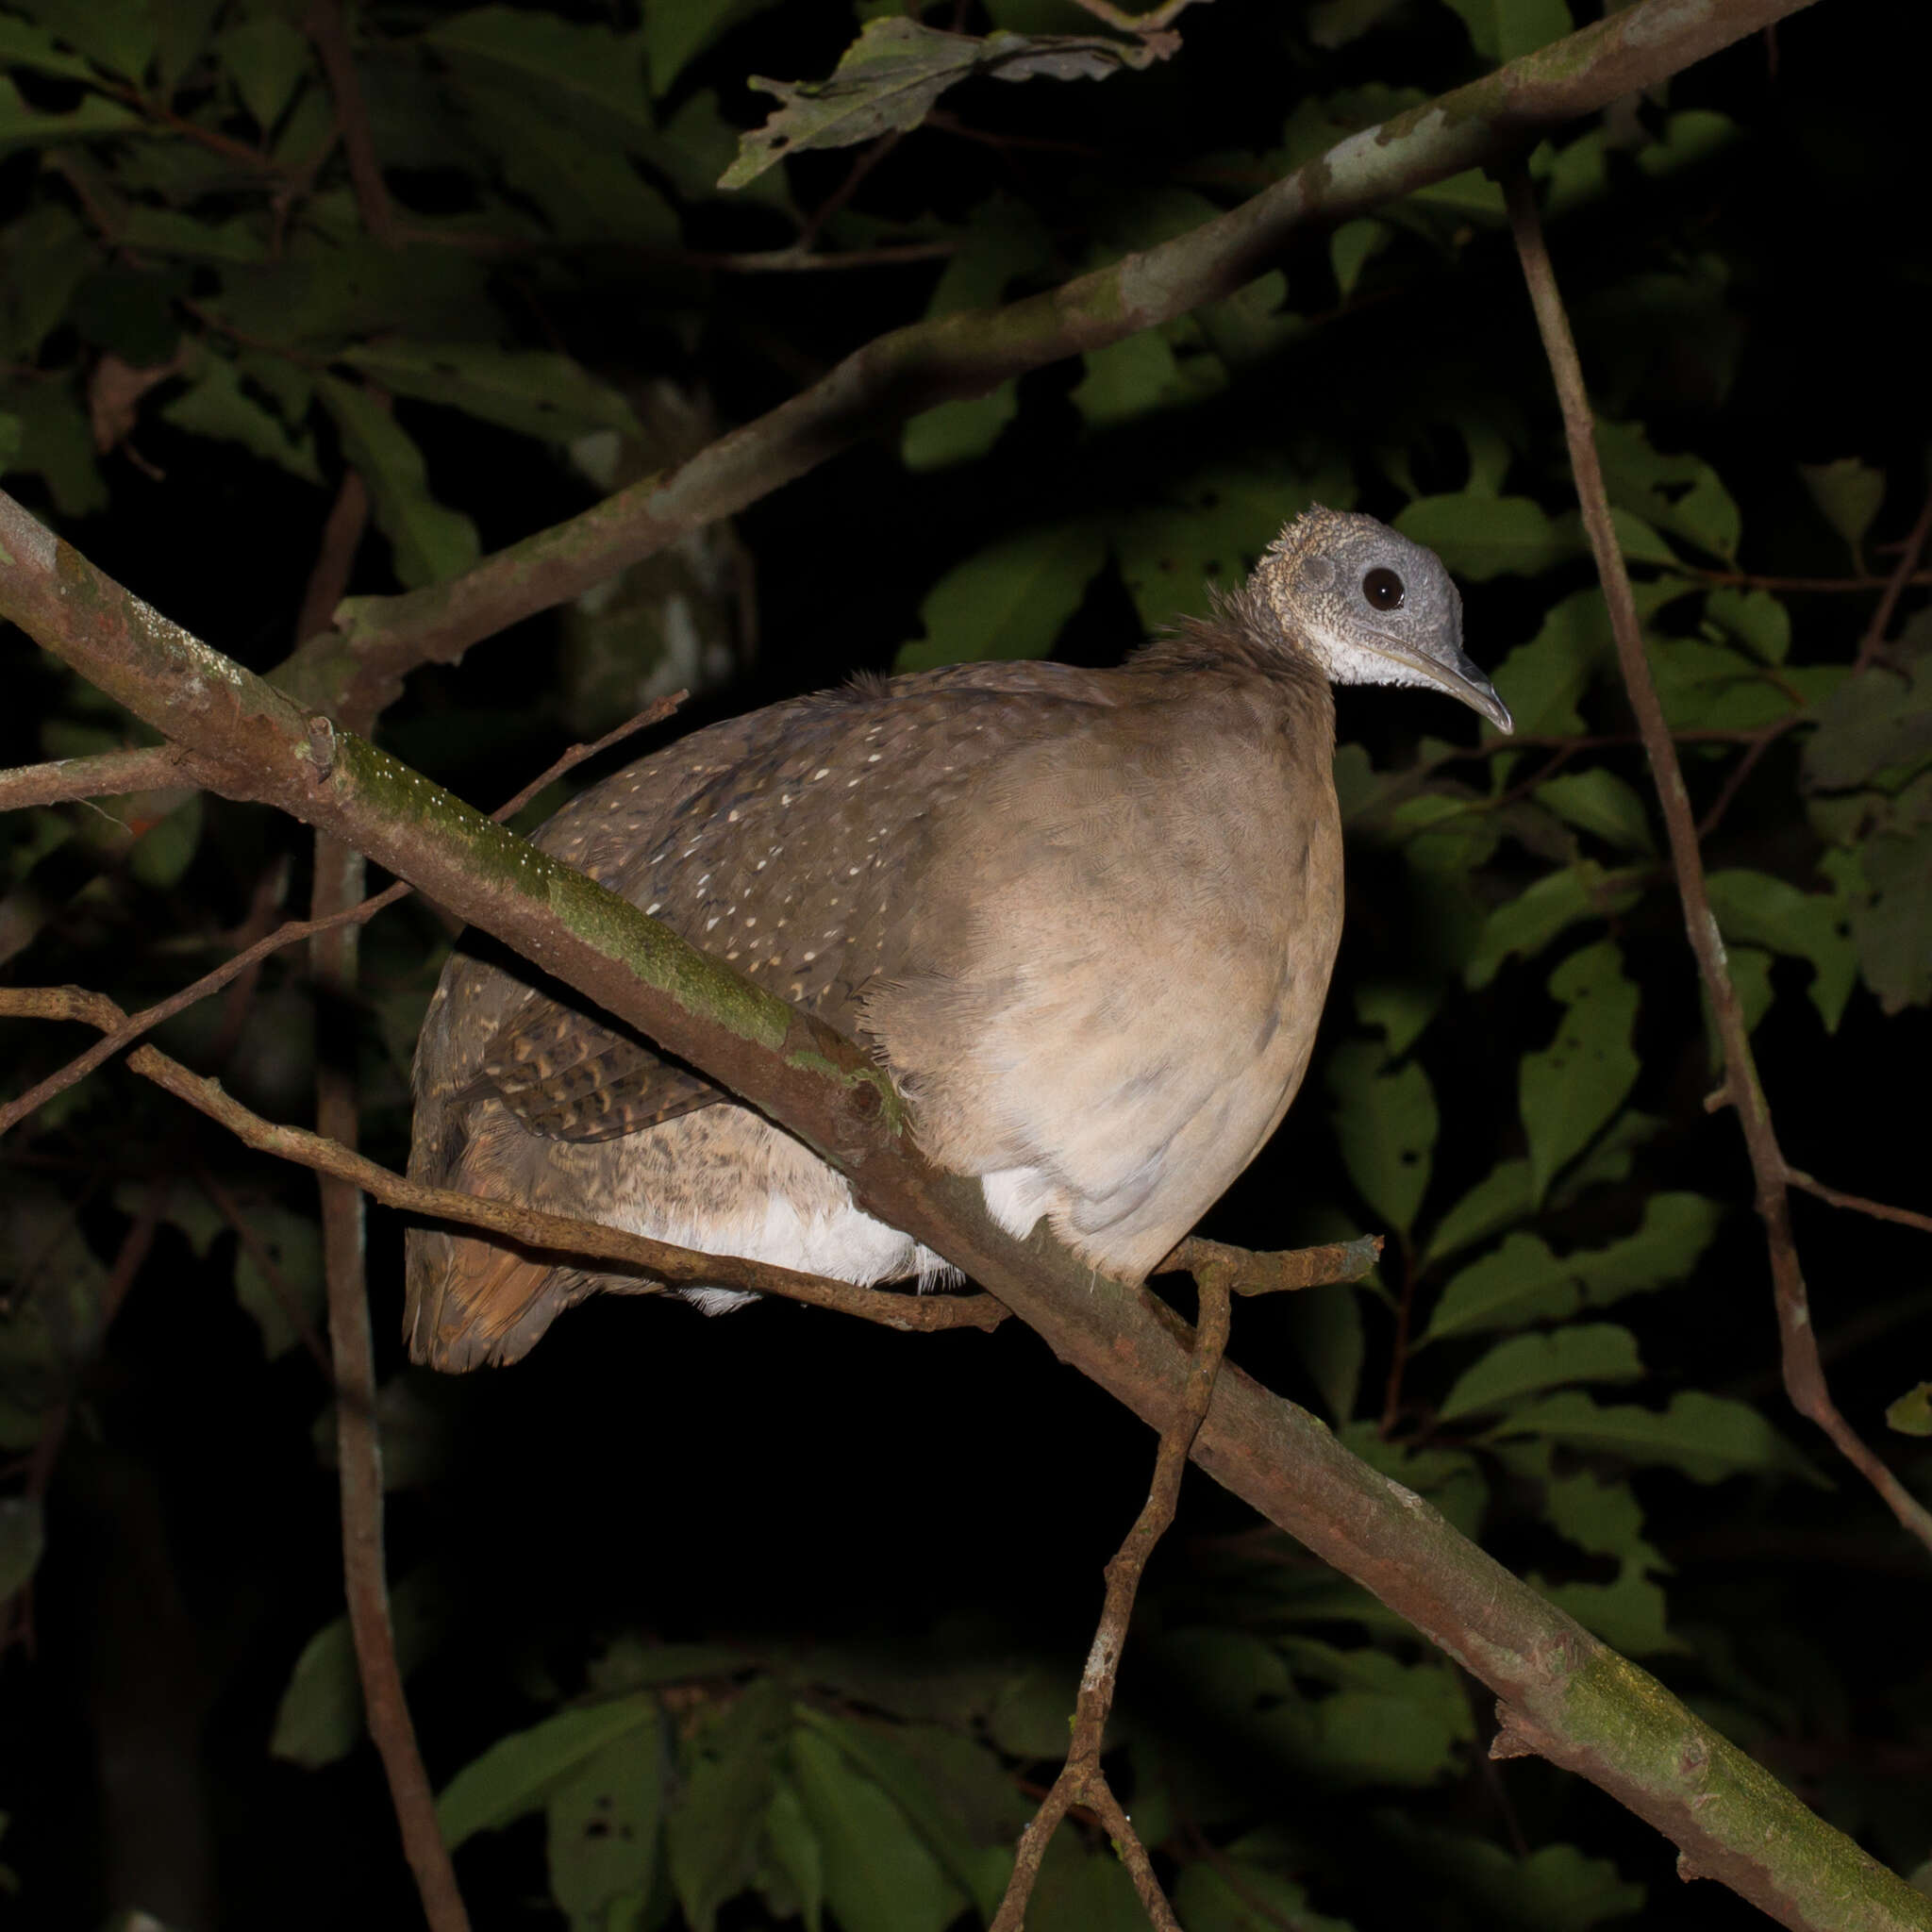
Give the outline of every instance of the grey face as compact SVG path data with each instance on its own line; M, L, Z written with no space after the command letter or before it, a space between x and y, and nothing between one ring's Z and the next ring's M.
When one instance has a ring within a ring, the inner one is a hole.
M1255 579L1279 622L1319 658L1333 682L1437 686L1478 711L1506 732L1512 728L1511 715L1485 675L1462 650L1460 595L1438 557L1371 517L1315 507L1292 523L1264 557Z

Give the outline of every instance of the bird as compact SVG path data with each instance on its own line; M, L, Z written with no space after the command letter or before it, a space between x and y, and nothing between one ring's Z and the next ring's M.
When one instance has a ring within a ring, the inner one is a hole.
M1463 648L1460 594L1439 557L1371 516L1313 506L1289 523L1242 584L1106 670L1048 661L983 661L853 682L703 728L582 790L539 830L534 841L741 973L867 1045L890 1073L927 1160L977 1180L992 1220L1023 1239L1041 1221L1091 1266L1134 1284L1145 1278L1269 1141L1305 1077L1341 932L1343 841L1333 777L1334 684L1417 685L1448 693L1508 732L1509 710ZM863 1211L836 1170L704 1075L527 964L471 934L455 948L431 1000L414 1057L413 1179L859 1284L957 1281L943 1257ZM405 1331L412 1357L451 1371L519 1358L560 1310L596 1291L651 1291L661 1284L534 1254L477 1232L423 1224L407 1236ZM674 1291L711 1313L757 1297L699 1285Z

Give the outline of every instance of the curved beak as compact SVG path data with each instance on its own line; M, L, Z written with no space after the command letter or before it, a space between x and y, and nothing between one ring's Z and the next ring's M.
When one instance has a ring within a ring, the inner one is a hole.
M1504 733L1513 732L1513 720L1507 706L1478 666L1458 649L1452 663L1418 656L1407 660L1450 694L1484 715Z

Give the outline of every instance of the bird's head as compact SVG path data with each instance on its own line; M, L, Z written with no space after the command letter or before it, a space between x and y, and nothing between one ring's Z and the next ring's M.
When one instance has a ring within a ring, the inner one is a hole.
M1434 554L1372 517L1313 507L1295 519L1263 556L1253 583L1283 628L1307 650L1336 684L1424 685L1438 687L1474 708L1507 733L1513 728L1509 711L1483 672L1462 650L1460 596L1445 567Z

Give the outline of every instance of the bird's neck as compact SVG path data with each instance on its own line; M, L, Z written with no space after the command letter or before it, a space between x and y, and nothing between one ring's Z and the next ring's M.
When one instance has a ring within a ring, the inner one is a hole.
M1284 632L1277 619L1245 589L1241 592L1218 600L1210 616L1188 619L1136 651L1127 668L1156 679L1197 686L1203 683L1245 690L1291 729L1333 737L1335 702L1326 670L1302 641Z

